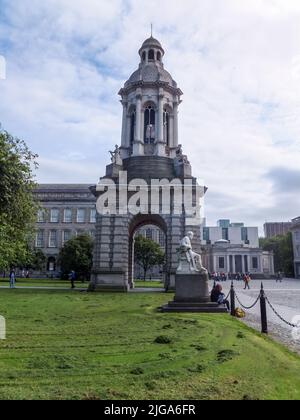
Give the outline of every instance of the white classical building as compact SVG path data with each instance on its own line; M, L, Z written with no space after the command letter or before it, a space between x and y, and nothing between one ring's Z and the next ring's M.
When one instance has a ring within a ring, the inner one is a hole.
M295 278L300 278L300 217L298 217L292 220L292 229L291 227L293 239L294 259Z
M231 223L230 220L219 220L216 226L212 227L202 226L202 233L203 257L204 264L208 269L210 273L219 272L230 273L234 274L239 273L250 273L258 277L274 275L274 258L272 253L264 251L259 248L259 235L257 227L247 227L242 223Z

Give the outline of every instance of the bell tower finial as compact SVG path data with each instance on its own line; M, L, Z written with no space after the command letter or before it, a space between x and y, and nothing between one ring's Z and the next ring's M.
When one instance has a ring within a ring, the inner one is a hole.
M151 39L153 36L153 23L151 23Z

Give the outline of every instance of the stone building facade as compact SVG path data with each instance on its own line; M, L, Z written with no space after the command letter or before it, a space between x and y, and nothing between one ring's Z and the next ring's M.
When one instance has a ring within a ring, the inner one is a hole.
M60 184L47 184L39 185L35 192L35 198L40 203L41 209L37 217L35 247L43 252L47 259L46 265L41 273L34 273L40 275L51 277L59 277L60 269L58 261L58 257L61 247L70 239L75 236L85 233L94 237L95 233L96 211L96 203L95 198L89 189L89 185L84 184L80 185Z
M265 237L269 239L280 235L285 235L289 232L291 231L292 226L292 222L269 222L264 224L264 231Z
M294 260L294 263L295 277L300 279L300 217L298 217L292 220L292 228L291 228L293 239Z

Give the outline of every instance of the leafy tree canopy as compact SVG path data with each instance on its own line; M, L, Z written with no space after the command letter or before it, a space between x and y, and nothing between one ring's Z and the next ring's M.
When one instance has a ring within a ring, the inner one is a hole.
M36 187L33 174L33 169L37 167L36 159L38 157L30 151L25 142L19 139L15 138L5 131L0 130L0 268L7 269L14 265L21 260L26 260L29 251L28 244L34 232L37 210L38 206L34 200L33 191Z
M77 272L77 277L83 279L89 279L91 273L93 258L93 252L94 242L92 238L87 234L83 234L68 241L60 251L59 260L61 267L63 275L66 275L73 271Z
M157 243L152 240L148 239L141 235L138 235L135 239L135 259L136 263L140 265L144 272L144 280L146 280L147 272L152 268L163 264L165 259L165 255L161 248Z
M274 255L274 259L275 271L278 272L280 271L284 273L288 276L294 276L293 251L292 235L290 231L287 235L280 235L269 239L265 238L260 238L260 245L263 250L268 251L273 251Z

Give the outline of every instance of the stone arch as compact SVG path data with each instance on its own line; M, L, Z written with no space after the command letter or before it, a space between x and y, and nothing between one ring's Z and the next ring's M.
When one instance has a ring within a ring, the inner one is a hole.
M166 241L166 259L169 260L169 231L167 223L163 217L159 215L147 215L139 214L132 217L129 221L128 234L129 232L128 249L128 280L130 288L134 288L134 236L137 231L143 226L152 225L157 227L162 230L165 235ZM165 279L165 285L166 283L166 277Z

